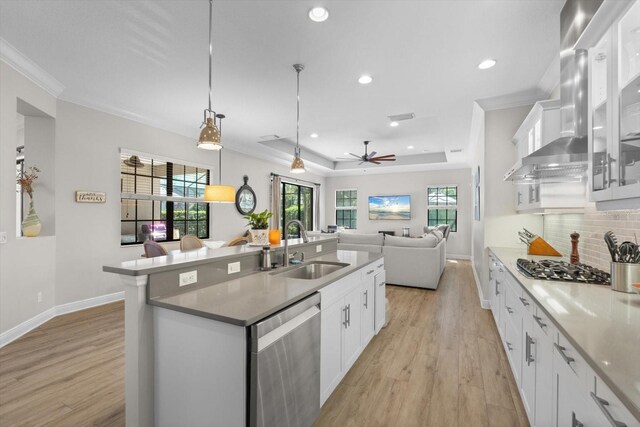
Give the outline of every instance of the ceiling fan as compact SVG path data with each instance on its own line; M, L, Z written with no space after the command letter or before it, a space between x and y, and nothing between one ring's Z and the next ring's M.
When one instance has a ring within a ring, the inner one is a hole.
M395 154L384 155L382 156L376 156L377 152L373 151L369 155L368 150L368 145L370 141L364 141L365 149L365 153L361 156L352 153L348 153L356 159L350 158L337 158L340 160L358 161L362 164L368 162L368 163L381 164L382 161L396 161Z

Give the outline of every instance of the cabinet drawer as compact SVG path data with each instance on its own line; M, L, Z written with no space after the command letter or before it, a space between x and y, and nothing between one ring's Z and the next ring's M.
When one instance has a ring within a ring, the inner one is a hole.
M334 302L342 297L356 287L360 285L361 281L358 280L360 276L355 271L354 273L339 280L319 290L320 295L321 293L321 307L323 308L330 305Z
M636 427L640 426L640 420L636 420L629 411L618 399L604 382L597 376L595 378L595 392L590 390L590 396L597 409L595 409L595 413L600 415L612 425L616 422L624 424L628 427Z
M517 329L509 320L506 321L504 332L504 342L507 356L512 368L515 380L519 387L521 382L522 362L522 345L521 330Z
M521 328L522 310L523 312L522 305L514 292L509 279L507 279L504 286L502 286L504 293L505 301L504 299L506 318L509 321L511 321L514 327L519 329Z
M541 308L536 305L535 310L531 313L537 328L540 330L554 342L557 342L557 332L554 326L546 314Z
M571 369L571 370L576 376L580 383L586 388L587 386L587 377L589 370L589 368L587 364L574 347L562 334L559 334L558 341L554 346L554 350L560 357Z
M380 259L362 268L360 272L362 281L365 281L373 277L379 273L384 270L384 259Z
M522 309L522 313L534 314L536 310L536 305L533 300L524 288L520 286L519 292L517 295L520 305L519 305Z

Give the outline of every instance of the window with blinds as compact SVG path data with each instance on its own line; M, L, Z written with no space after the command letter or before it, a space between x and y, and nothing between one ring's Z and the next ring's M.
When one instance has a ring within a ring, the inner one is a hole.
M210 170L123 152L120 159L121 177L121 245L139 244L149 239L157 241L175 241L188 234L204 238L209 238L209 204L203 202L204 190L210 181Z
M450 232L457 232L457 186L435 186L427 188L427 226L434 227L441 224L446 224L450 226Z

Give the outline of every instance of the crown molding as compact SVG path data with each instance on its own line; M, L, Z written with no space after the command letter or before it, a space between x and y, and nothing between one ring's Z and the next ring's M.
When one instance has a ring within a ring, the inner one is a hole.
M57 98L66 87L54 77L30 59L23 54L12 45L4 39L0 37L0 60L1 60L29 79L53 96Z

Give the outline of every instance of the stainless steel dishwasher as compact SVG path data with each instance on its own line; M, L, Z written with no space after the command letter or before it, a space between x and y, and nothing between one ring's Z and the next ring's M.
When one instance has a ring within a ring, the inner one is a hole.
M249 401L249 425L253 427L304 427L311 426L319 415L320 407L320 295L316 293L299 302L252 326L250 332L251 337Z

